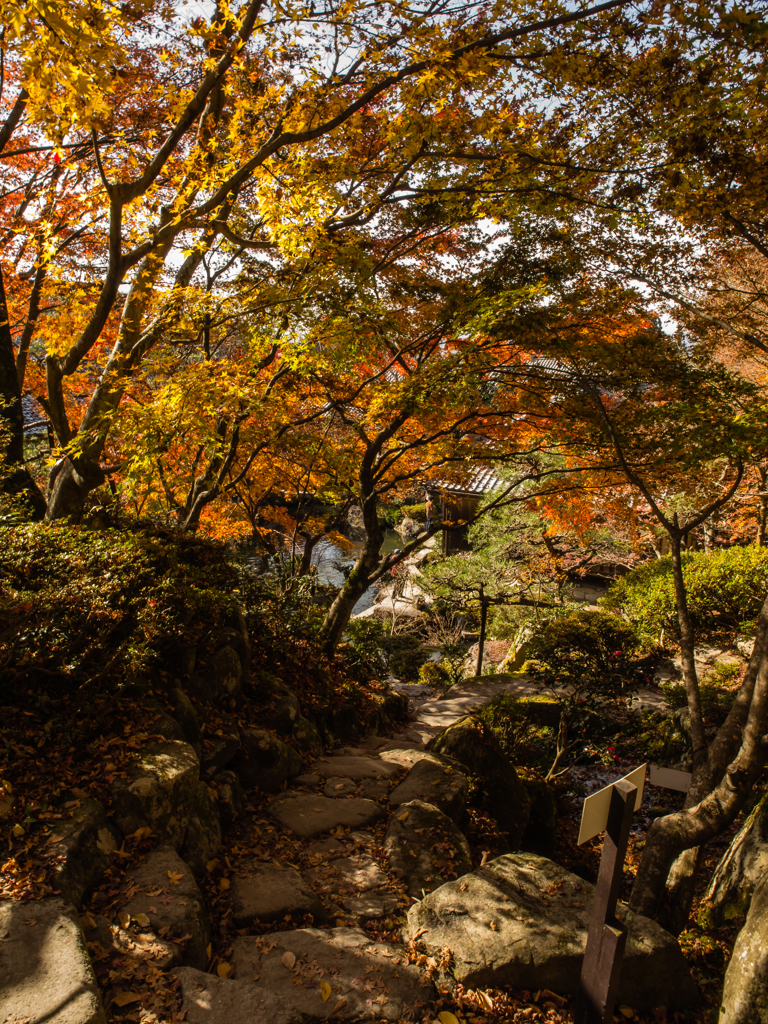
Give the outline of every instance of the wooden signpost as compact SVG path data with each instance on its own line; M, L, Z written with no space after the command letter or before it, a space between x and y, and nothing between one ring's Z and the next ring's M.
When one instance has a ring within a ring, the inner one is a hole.
M612 1024L621 966L628 931L616 918L616 908L632 817L641 802L646 769L644 765L585 800L578 843L583 843L604 829L606 833L601 858L580 981L580 1020L585 1024Z

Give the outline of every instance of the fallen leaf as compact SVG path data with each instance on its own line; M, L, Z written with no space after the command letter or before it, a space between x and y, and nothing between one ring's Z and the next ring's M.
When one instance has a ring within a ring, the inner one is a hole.
M30 918L25 921L25 925L31 927L37 924L37 918L33 917L31 918Z
M214 870L217 865L219 864L219 860L215 858L216 859L209 860L206 865L206 871L210 872Z
M294 967L296 960L295 954L287 950L283 955L281 959L283 964L286 968L290 970Z
M405 811L402 815L398 816L398 820L402 822L403 821L407 819L409 815L409 811Z
M84 799L88 799L88 793L81 789L77 788L72 788L71 792L75 798L82 800Z
M439 1024L459 1024L458 1018L454 1014L449 1011L442 1011L438 1016Z
M140 927L144 928L149 927L150 923L149 917L146 914L140 913L135 916L134 920Z
M139 1001L143 998L139 993L121 993L113 998L112 1002L117 1006L122 1007L131 1003Z
M96 923L93 917L89 914L85 914L80 917L79 921L81 928L85 931L90 930L96 927Z
M168 870L167 875L170 880L171 884L179 884L180 880L184 877L184 873Z
M476 994L479 1003L487 1012L492 1012L494 1008L494 1003L490 996L486 993L478 990Z
M222 962L218 964L217 969L217 973L220 978L225 979L230 976L233 970L233 966L231 964Z
M328 1001L332 993L332 989L330 985L326 982L322 982L320 988L320 992L322 1000L324 1003Z
M119 914L119 920L121 927L125 930L127 930L129 926L131 921L131 917L129 913L124 911Z
M222 877L219 882L219 886L220 890L228 890L230 887L230 881L227 877Z
M212 945L213 944L209 943L206 948L206 955L208 959L210 959L212 955Z
M16 824L13 828L12 832L15 837L19 837L25 834L25 830L20 824Z
M634 1010L629 1007L625 1005L619 1006L619 1012L626 1018L631 1020L634 1016Z

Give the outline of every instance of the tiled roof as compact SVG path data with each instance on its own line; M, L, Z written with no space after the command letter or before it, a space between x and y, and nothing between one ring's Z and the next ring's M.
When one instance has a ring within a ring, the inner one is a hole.
M48 419L44 412L35 400L31 396L25 395L22 398L22 405L24 421L24 433L29 434L47 434L47 427Z
M430 486L445 492L478 495L488 493L504 483L494 470L483 467L474 467L463 482L447 481L438 481Z

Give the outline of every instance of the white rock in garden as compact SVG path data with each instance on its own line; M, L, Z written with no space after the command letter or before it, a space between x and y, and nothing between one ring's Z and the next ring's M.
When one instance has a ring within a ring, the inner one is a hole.
M402 947L372 941L363 931L355 928L336 928L327 930L307 929L273 933L257 937L240 937L233 940L231 961L235 966L237 978L249 979L257 976L259 988L268 991L304 1013L323 1020L329 1018L399 1021L434 996L434 988L408 960ZM327 1000L323 1002L321 984L330 984L331 992ZM284 959L286 952L293 956Z
M94 973L74 907L57 898L28 902L0 901L0 1010L9 1024L106 1024L106 1019Z
M247 980L224 979L189 967L177 969L174 973L181 983L182 1007L187 1024L307 1024L312 1018L269 992Z
M255 862L247 878L235 877L231 883L234 923L236 928L246 927L256 922L269 922L280 919L287 915L297 915L312 914L317 921L324 916L320 899L294 867Z
M447 947L453 951L455 979L467 987L547 988L566 995L578 990L594 887L550 860L530 853L502 855L484 866L440 887L410 909L403 939L415 937L434 956ZM697 1006L701 999L676 939L657 924L619 905L619 917L627 924L629 931L619 987L619 1001L643 1012L661 1004L673 1011Z
M356 828L370 824L383 816L383 809L372 800L361 798L335 799L316 794L286 792L271 802L268 808L268 813L285 827L304 838L311 838L330 831L339 826Z

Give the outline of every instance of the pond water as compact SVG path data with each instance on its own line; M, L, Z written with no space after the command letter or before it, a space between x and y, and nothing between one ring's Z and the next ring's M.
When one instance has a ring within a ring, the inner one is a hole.
M361 550L361 544L353 541L348 542L343 548L324 537L315 547L312 554L312 565L317 568L318 579L321 583L341 588L346 578L342 570L353 566ZM389 554L405 545L401 537L395 530L386 530L380 552L383 554ZM375 588L369 587L354 606L353 614L356 614L372 606L374 602ZM253 549L254 553L245 559L256 568L260 566L261 552ZM297 548L299 555L302 548Z

